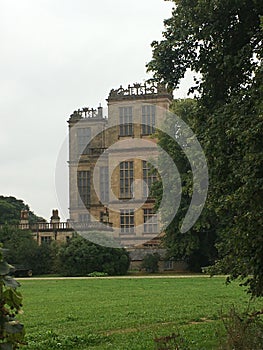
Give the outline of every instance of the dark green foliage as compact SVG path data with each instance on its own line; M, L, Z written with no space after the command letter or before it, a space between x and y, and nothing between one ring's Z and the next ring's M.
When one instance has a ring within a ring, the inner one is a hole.
M21 345L25 344L24 339L25 332L24 327L20 322L16 320L16 314L21 313L22 301L22 295L16 290L20 285L18 282L8 275L12 269L12 266L8 264L5 260L3 254L6 252L0 246L0 349L7 349L11 350L20 348L20 344Z
M37 216L31 211L30 210L29 206L23 202L23 200L16 199L15 197L9 196L8 197L4 196L0 196L0 224L19 224L21 210L28 210L29 212L29 223L33 223L41 221L45 221L44 219Z
M6 254L7 258L11 263L15 265L20 264L18 265L23 265L28 268L33 266L35 262L35 257L38 246L37 242L33 238L31 232L27 230L20 230L12 226L4 225L0 230L0 240L4 245L7 250Z
M154 253L152 254L148 254L144 257L142 262L141 267L147 271L145 272L153 273L158 272L159 267L158 266L158 262L159 264L160 257L158 253Z
M262 42L262 20L263 6L261 0L211 0L176 0L172 17L165 21L166 28L163 41L153 43L153 59L148 65L148 70L153 71L155 79L175 89L188 68L200 74L192 91L197 91L196 119L190 124L205 152L208 161L210 186L206 208L199 221L199 229L207 233L207 228L215 229L218 242L217 247L220 259L214 271L222 271L230 273L230 279L242 277L254 297L263 295L263 241L262 237L263 217L262 201L263 189L263 140L262 136L263 128L262 109L263 105Z
M45 220L37 216L30 210L28 205L25 204L23 200L19 200L11 196L8 197L0 196L0 242L4 244L6 249L8 250L6 254L9 261L16 266L20 268L32 269L34 274L48 273L52 272L51 263L52 265L52 256L50 247L38 246L37 242L33 239L32 232L28 230L22 230L16 227L19 223L21 210L29 210L29 224Z
M215 219L211 212L206 207L195 226L186 233L181 233L179 229L189 207L191 200L193 182L191 168L188 160L184 152L173 138L169 137L165 132L158 132L158 143L171 157L176 165L181 177L182 195L179 209L170 225L167 227L164 242L168 250L168 258L172 258L176 260L183 260L187 262L191 271L200 272L202 266L207 266L213 264L217 256L217 252L215 246L216 239L215 224ZM193 129L198 121L198 110L196 101L192 99L175 100L170 108L172 112L183 119ZM157 208L162 199L161 181L154 184L152 190L156 199ZM162 175L165 178L167 171L166 162L161 158L159 162ZM172 114L166 122L167 129L172 129L174 122ZM177 189L174 185L170 190L171 196L177 197ZM165 220L166 216L170 217L170 213L162 212L162 219Z
M33 271L33 273L38 275L54 273L58 272L55 265L56 259L56 254L58 250L58 247L56 242L52 242L51 244L44 244L42 243L37 249L34 256L34 265L32 265Z
M73 238L68 242L60 247L58 255L60 267L60 272L65 276L84 276L94 272L104 272L110 275L121 275L126 274L129 266L129 254L123 249L109 248L94 244L80 236L78 236Z
M26 230L20 230L13 226L4 225L4 226L0 228L0 242L4 244L5 248L7 249L6 256L11 263L17 267L22 268L31 269L33 272L33 274L40 274L53 272L53 266L54 256L53 251L56 247L45 245L46 244L39 246L34 239L31 232Z
M208 154L214 190L210 195L210 205L215 207L216 213L221 220L218 229L221 238L218 244L218 248L221 258L214 267L213 272L223 271L231 274L229 280L240 276L244 278L251 275L245 282L254 296L259 296L263 294L263 242L262 238L263 216L262 202L263 188L263 156L262 152L263 146L262 133L263 127L262 106L262 87L256 79L252 87L248 90L247 94L236 98L222 109L222 113L225 117L225 124L224 131L218 133L218 144L225 142L226 146L223 148L224 156L215 149L216 145L211 146L211 153ZM215 131L211 130L211 134L215 135ZM219 181L219 175L224 181ZM214 160L217 153L217 161Z
M219 104L227 102L231 96L250 85L255 71L259 68L259 59L262 53L261 48L262 33L260 29L260 17L262 13L262 0L211 0L174 0L175 7L171 18L165 21L166 30L164 34L164 40L152 43L153 51L153 59L148 65L148 70L154 72L155 78L167 84L172 88L176 88L188 69L203 74L196 82L195 88L201 95L203 103L213 109Z

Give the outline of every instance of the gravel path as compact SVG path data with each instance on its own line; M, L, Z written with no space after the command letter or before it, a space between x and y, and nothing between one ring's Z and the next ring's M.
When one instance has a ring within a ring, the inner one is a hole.
M75 280L88 279L164 279L189 278L193 278L203 277L210 278L210 275L194 274L193 275L189 274L190 275L158 275L138 276L128 276L130 275L122 276L114 276L94 277L32 277L16 278L16 280L64 280L71 279ZM213 276L216 277L223 277L221 276Z

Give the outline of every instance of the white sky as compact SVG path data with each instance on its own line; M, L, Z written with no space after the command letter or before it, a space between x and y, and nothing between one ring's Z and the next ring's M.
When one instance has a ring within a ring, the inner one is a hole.
M1 75L0 84L0 155L1 159L0 184L0 194L14 196L25 201L36 214L49 220L52 209L58 207L54 178L58 154L67 133L67 121L73 110L86 106L96 107L101 103L106 107L106 99L111 89L142 81L151 77L146 73L145 64L152 59L150 43L154 40L160 40L163 29L163 20L170 17L173 3L162 0L33 0L0 0L0 41L1 45L0 64ZM181 88L176 92L175 97L185 97L191 80L187 78ZM65 178L67 178L67 164L65 164Z

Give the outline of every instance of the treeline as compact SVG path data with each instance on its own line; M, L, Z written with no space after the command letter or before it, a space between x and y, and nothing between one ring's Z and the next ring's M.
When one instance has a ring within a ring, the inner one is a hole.
M263 56L262 41L263 28L262 1L257 0L223 1L199 1L174 1L176 5L173 10L171 18L165 20L165 29L162 40L152 42L153 58L148 64L148 71L152 72L156 81L165 85L172 90L176 89L187 71L195 72L196 76L189 92L196 94L195 103L189 102L173 106L173 112L181 117L193 131L201 145L206 157L209 171L209 189L205 207L195 226L183 235L178 230L186 213L193 190L193 181L192 166L185 157L184 150L191 145L191 137L187 139L182 150L178 149L177 145L165 134L160 134L159 143L170 155L178 166L182 182L182 199L178 214L166 232L166 244L173 258L188 258L192 264L197 266L204 263L215 264L214 272L230 274L230 279L242 278L253 296L263 296L263 243L262 239L263 213L262 199L263 191L263 140L262 136L263 126L263 77L262 60ZM169 119L165 125L174 127L174 121ZM192 163L198 163L198 155ZM179 137L182 130L176 129ZM199 187L202 191L202 180ZM172 187L170 192L177 190Z
M98 245L91 242L76 234L65 244L58 243L54 241L49 244L45 243L39 246L29 230L20 230L15 225L19 224L21 210L28 210L29 214L29 223L43 221L44 219L35 215L24 201L11 196L0 196L0 241L5 249L6 260L11 264L18 268L29 269L33 271L33 275L54 274L59 274L65 276L84 276L94 272L110 275L121 275L126 274L130 263L129 254L123 249L110 248Z
M18 224L20 219L20 214L22 210L27 210L29 215L29 223L31 224L37 222L44 221L46 220L41 217L35 215L33 211L31 211L28 205L24 203L24 201L16 198L12 196L5 196L1 195L0 198L0 225L7 224Z
M62 244L54 241L49 244L45 244L38 245L34 239L30 231L16 229L16 227L5 225L0 230L0 241L3 245L5 249L6 260L11 264L18 268L31 269L34 275L53 274L57 274L65 276L85 276L94 272L98 272L110 275L125 275L129 267L129 254L123 249L109 248L97 245L88 241L77 234L66 243Z

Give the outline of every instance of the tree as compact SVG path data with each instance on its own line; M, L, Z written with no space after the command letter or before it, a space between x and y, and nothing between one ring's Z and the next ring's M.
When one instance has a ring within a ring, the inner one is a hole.
M25 204L23 200L16 199L15 197L9 196L8 197L4 196L0 196L0 224L17 224L19 223L21 210L28 210L29 212L29 223L33 223L41 221L46 221L42 218L37 216L32 212L27 204Z
M187 262L191 271L200 272L201 267L211 265L217 257L217 252L215 246L216 239L215 224L215 216L206 207L198 223L186 233L181 233L179 229L189 207L191 200L192 188L193 182L190 164L184 152L173 138L169 137L165 132L158 131L158 143L160 147L168 153L173 160L180 174L181 180L182 192L180 206L173 220L166 230L166 233L163 239L165 244L168 249L167 254L167 258L172 258L176 260L183 260ZM198 119L196 100L192 99L174 100L170 110L182 119L186 123L193 129ZM152 188L153 195L156 199L156 207L158 208L162 199L162 180L154 184ZM168 171L165 159L163 162L163 155L159 160L160 169L162 174L162 178L166 177ZM171 130L174 122L172 113L166 120L164 129ZM170 195L176 197L177 188L174 185L170 190ZM166 212L161 212L162 218L165 222L166 216ZM170 213L168 213L167 217L170 217Z
M141 267L145 269L147 273L148 272L153 273L158 272L159 268L158 263L160 259L160 255L158 253L154 253L152 254L148 254L144 257L142 262Z
M58 250L58 243L54 241L50 244L46 243L43 243L39 246L37 248L34 255L34 264L32 265L33 273L39 275L54 273L60 272L57 269L56 263Z
M18 229L14 226L4 225L0 230L0 242L4 245L7 250L6 254L7 258L12 264L17 265L24 265L25 267L32 268L35 263L35 256L38 248L38 244L33 238L31 232L27 230L22 230Z
M198 118L191 126L196 134L205 152L209 166L210 186L206 209L213 216L218 242L217 246L220 257L218 267L230 273L232 278L242 277L254 296L263 295L263 241L262 236L263 212L262 208L263 178L262 133L263 129L262 106L263 79L262 64L262 1L258 0L174 0L175 6L171 18L165 21L166 30L162 41L153 43L153 59L148 65L148 70L154 72L154 79L167 85L172 89L177 88L186 71L191 70L199 74L194 85L189 91L196 93ZM201 224L205 231L206 220L202 220Z
M231 1L225 0L174 0L175 7L171 18L165 21L166 30L163 34L165 39L160 42L152 42L153 52L153 59L148 65L148 70L153 71L156 79L168 84L170 88L177 88L181 78L183 78L187 69L200 73L201 77L196 80L196 86L191 89L196 90L201 94L202 103L214 110L215 105L223 104L230 99L232 95L242 90L246 91L247 86L252 84L254 73L260 69L262 31L260 25L260 17L262 13L262 2L258 0L235 0Z
M21 230L13 226L5 225L0 228L0 241L5 247L7 251L6 254L7 259L16 267L19 268L19 267L32 270L34 274L45 274L53 272L53 267L55 258L54 253L56 244L50 245L43 244L39 246L33 237L31 231L27 230Z
M60 247L58 255L59 257L60 272L66 276L82 276L94 272L103 272L109 275L121 275L126 274L129 266L129 254L123 249L110 248L97 245L87 240L80 236L76 236Z

